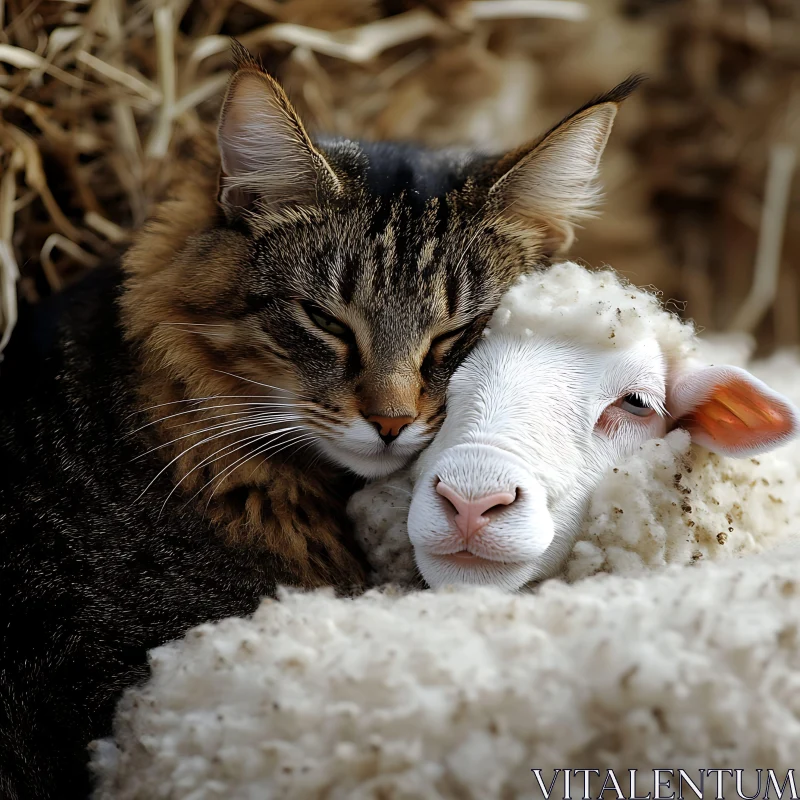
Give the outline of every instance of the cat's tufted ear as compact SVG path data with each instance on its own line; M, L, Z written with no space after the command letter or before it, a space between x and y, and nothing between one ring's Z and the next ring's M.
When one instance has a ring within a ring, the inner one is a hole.
M220 116L217 136L221 159L220 202L227 215L231 218L256 208L272 212L291 206L313 205L323 191L335 192L339 190L339 181L324 157L313 145L299 117L281 87L240 44L235 41L232 48L236 69L229 83Z
M781 446L800 434L800 412L790 401L744 370L733 366L691 368L671 379L667 401L667 408L676 425L689 431L693 441L716 453L736 457L752 456Z
M584 217L591 216L600 194L597 182L599 163L610 134L619 105L644 79L635 75L572 114L552 129L540 139L509 154L496 165L495 174L501 174L489 192L500 212L540 236L544 254L549 255L567 249L574 237L574 223Z

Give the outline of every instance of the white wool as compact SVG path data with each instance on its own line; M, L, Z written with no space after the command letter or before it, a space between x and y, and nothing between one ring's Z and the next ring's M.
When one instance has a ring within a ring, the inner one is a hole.
M530 335L534 331L540 336L563 337L598 347L625 348L645 339L656 339L668 360L675 361L691 357L695 350L694 328L665 308L657 294L632 286L610 269L592 271L574 262L556 264L546 271L521 277L504 296L487 329L487 336L496 331Z
M452 798L481 800L541 796L530 770L564 768L613 768L624 778L627 769L684 768L696 781L698 768L774 768L782 780L800 752L800 636L798 630L800 549L796 545L742 559L687 568L670 567L645 579L599 575L572 586L551 580L535 595L512 595L488 588L453 593L369 594L353 601L337 599L327 592L282 595L281 602L265 601L251 620L233 619L198 627L181 640L152 652L153 676L148 685L127 692L116 719L117 746L104 741L95 753L99 800L286 798L292 800L363 798ZM582 778L572 780L572 798L582 797ZM639 795L653 790L652 773L646 774ZM560 781L553 796L564 797ZM735 796L731 783L724 796Z
M763 550L799 530L800 504L796 489L799 480L800 454L796 446L748 460L722 457L691 445L686 431L675 430L664 439L651 441L603 479L593 494L586 523L566 566L567 578L573 580L602 571L628 575L674 563L687 564L702 559L717 560Z

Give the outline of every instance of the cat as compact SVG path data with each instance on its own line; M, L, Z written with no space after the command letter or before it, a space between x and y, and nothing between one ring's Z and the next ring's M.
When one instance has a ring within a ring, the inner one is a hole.
M0 405L0 590L0 796L5 799L86 797L90 790L87 744L110 733L114 705L123 689L147 677L147 651L204 621L249 613L280 584L357 591L363 582L363 561L349 533L344 507L356 476L377 478L403 465L430 441L444 417L447 379L476 342L503 292L520 273L540 268L552 254L570 245L574 223L596 200L595 176L618 105L638 83L632 79L568 117L543 137L502 157L310 137L282 89L242 47L234 46L235 68L222 105L215 150L198 152L117 266L103 267L62 299L56 339L38 359L18 331L13 351L23 356L4 371Z

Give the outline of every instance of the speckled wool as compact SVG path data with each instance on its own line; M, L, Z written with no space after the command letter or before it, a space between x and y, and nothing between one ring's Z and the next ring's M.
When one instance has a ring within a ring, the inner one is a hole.
M486 335L491 336L494 331L521 333L533 331L542 336L564 337L598 347L623 348L647 338L656 338L669 362L689 358L695 353L695 340L693 327L665 308L657 294L632 286L611 269L589 270L575 262L562 262L541 273L524 276L507 292L487 328Z
M93 758L99 780L96 800L196 800L438 798L485 800L538 797L531 768L770 768L787 772L800 752L800 548L787 546L738 560L664 569L645 578L600 575L573 585L551 580L535 595L510 595L494 589L404 595L372 593L355 600L340 600L327 593L283 595L281 602L265 601L251 620L233 619L198 627L181 641L153 650L151 682L126 694L116 717L116 744L101 742ZM572 797L582 797L581 781L574 781Z
M717 560L765 549L800 531L800 500L796 489L800 476L800 453L796 446L752 459L738 460L719 456L691 445L687 432L676 429L664 439L649 442L601 481L593 494L586 522L566 565L566 577L572 581L601 571L632 575L672 563L687 564L700 560Z

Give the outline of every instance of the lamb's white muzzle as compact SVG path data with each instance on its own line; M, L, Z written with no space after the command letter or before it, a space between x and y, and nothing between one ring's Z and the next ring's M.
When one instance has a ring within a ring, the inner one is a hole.
M547 505L547 496L542 484L518 456L497 446L478 443L465 443L446 449L417 484L409 511L409 532L422 576L432 585L447 583L493 583L515 588L531 580L541 559L554 538L554 524Z

